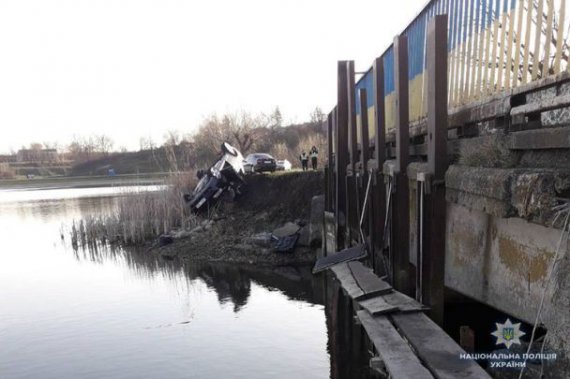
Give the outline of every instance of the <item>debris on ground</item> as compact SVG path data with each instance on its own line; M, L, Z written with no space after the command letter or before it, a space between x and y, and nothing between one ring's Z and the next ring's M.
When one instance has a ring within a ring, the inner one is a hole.
M150 251L167 259L246 263L265 265L309 264L315 261L315 251L310 246L319 239L311 235L311 205L315 194L322 193L322 173L316 172L307 173L292 172L282 174L253 176L248 179L247 189L239 201L221 199L219 205L202 216L198 215L199 224L193 223L191 227L171 231L160 237L158 242L149 248Z

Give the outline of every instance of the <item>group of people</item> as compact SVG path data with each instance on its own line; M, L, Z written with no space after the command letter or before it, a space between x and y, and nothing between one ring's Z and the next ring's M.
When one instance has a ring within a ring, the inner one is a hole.
M308 154L303 150L299 158L300 159L303 171L307 171L308 169L308 165L309 157L311 160L312 168L313 170L317 170L318 153L316 146L312 146Z

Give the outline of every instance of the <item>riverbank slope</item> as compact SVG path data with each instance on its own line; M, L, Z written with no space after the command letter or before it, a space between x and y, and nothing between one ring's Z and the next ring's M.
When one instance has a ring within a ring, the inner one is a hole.
M186 261L217 261L269 265L305 264L314 262L316 252L310 246L307 235L310 222L312 198L323 193L323 173L319 171L312 172L298 172L278 173L267 175L252 175L247 178L247 189L241 197L234 201L223 201L218 208L200 222L200 226L190 231L177 231L185 237L174 239L173 243L163 246L156 243L148 250L167 259L177 258ZM294 251L290 253L277 253L263 243L263 237L287 223L299 225L301 236Z

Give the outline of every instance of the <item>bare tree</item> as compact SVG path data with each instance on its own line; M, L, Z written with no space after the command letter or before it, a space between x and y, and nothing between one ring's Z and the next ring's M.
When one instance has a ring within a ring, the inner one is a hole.
M156 147L157 146L152 137L148 136L149 137L141 137L139 140L139 149L142 150L154 150Z
M179 144L181 140L180 132L176 130L168 130L164 135L164 145L167 146L175 146Z
M112 149L114 145L114 142L109 136L102 134L94 136L94 140L96 145L96 150L106 156Z
M326 117L321 108L317 106L310 115L310 122L319 126L325 121Z

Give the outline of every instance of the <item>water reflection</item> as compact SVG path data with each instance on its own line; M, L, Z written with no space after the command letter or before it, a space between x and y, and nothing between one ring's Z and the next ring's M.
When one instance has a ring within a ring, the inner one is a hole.
M101 244L74 250L62 230L86 215L96 216L112 211L116 198L110 195L102 196L73 189L62 194L58 200L52 192L42 198L41 191L27 191L34 194L27 201L22 194L0 193L0 232L4 247L0 251L0 378L196 378L268 378L323 378L329 375L329 358L326 348L327 334L320 284L313 281L307 268L264 269L229 265L181 264L156 258L143 250L110 248Z
M75 259L103 264L107 261L118 262L124 262L134 274L141 278L149 279L155 277L158 272L167 277L172 278L183 275L189 283L199 280L216 293L220 305L224 305L231 301L235 313L240 311L247 303L251 295L252 282L270 291L279 291L292 300L305 301L314 304L324 305L324 278L313 276L309 266L255 267L257 266L219 263L195 262L183 263L177 260L168 260L153 255L143 248L122 248L117 246L102 244L90 244L74 250Z

